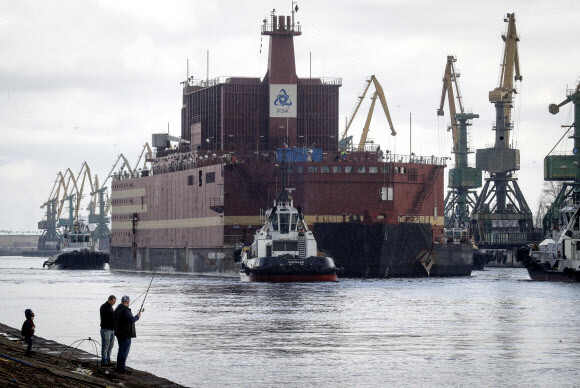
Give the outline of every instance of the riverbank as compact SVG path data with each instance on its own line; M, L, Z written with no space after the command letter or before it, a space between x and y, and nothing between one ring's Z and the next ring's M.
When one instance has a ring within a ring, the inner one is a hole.
M12 385L26 387L50 386L69 387L85 387L89 386L100 387L120 386L127 387L183 387L166 379L158 377L150 373L130 368L132 374L128 375L116 373L110 368L101 367L100 360L96 355L49 340L35 336L33 350L35 354L31 357L23 357L26 345L21 338L19 330L0 323L0 386L7 386ZM97 347L97 351L101 350Z

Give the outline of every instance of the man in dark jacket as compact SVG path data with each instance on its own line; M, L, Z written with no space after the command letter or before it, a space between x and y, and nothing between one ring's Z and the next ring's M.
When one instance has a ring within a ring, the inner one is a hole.
M21 333L24 337L25 341L28 345L24 356L31 357L33 353L31 351L33 343L32 338L35 331L34 319L35 315L31 309L25 309L25 315L26 319L22 326Z
M110 356L114 345L114 311L112 306L116 303L116 298L114 295L110 295L108 299L100 308L100 322L101 331L100 329L102 348L101 352L102 358L102 366L110 366L111 364Z
M132 373L127 370L125 365L129 352L131 344L131 339L136 337L135 323L140 317L141 313L139 313L134 317L129 308L130 300L129 296L122 296L122 303L115 309L114 318L114 333L117 338L119 348L118 350L116 371L120 373Z

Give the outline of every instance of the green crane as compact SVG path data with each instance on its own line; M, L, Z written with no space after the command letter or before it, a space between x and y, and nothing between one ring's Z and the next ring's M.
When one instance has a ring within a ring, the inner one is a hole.
M514 82L523 80L520 72L518 46L519 38L517 34L514 13L508 15L504 20L507 24L507 33L501 37L504 43L503 59L501 65L499 86L489 92L489 101L495 105L496 119L493 129L495 133L495 142L493 147L476 150L476 168L489 172L489 177L485 181L471 216L471 230L477 245L481 248L490 248L505 249L517 247L535 241L537 237L534 232L532 213L518 184L517 177L513 175L520 167L520 152L510 140L510 133L513 128L512 118L512 112L515 90Z
M558 113L560 108L570 102L574 104L574 124L568 128L567 134L573 127L573 133L570 137L574 142L572 155L547 155L544 160L544 180L549 181L564 181L561 189L555 200L548 209L542 221L543 234L545 235L554 227L558 225L559 221L559 210L565 201L570 200L574 203L580 203L580 82L575 89L568 90L566 99L559 104L549 104L549 112L554 115Z
M465 113L457 79L460 75L456 70L454 64L457 60L454 56L448 56L444 74L440 105L437 111L437 116L444 116L444 110L445 98L447 94L451 123L448 129L452 131L455 167L449 170L448 192L444 201L445 228L454 228L467 229L471 212L477 200L477 195L474 189L481 187L482 183L482 177L481 170L468 166L468 154L473 152L469 149L468 140L468 128L471 124L471 120L480 116L472 113ZM455 98L459 104L460 113L456 112Z

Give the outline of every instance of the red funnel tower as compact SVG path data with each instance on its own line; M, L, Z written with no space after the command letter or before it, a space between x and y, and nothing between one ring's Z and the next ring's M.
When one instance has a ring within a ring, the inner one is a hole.
M265 18L262 27L262 35L270 35L268 65L268 69L263 82L268 85L267 91L269 111L268 128L268 136L270 140L270 147L281 147L286 143L290 145L297 145L298 93L298 78L296 74L293 37L301 34L300 25L294 23L294 9L291 16L276 16L273 9L270 19L270 25Z

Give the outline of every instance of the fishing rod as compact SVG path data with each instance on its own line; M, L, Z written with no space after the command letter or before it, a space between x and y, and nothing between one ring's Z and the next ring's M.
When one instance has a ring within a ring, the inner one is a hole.
M144 298L141 306L139 310L139 314L140 313L143 311L143 307L147 297L154 278L156 273L157 267L156 267L154 271L147 290L145 293L145 297Z

